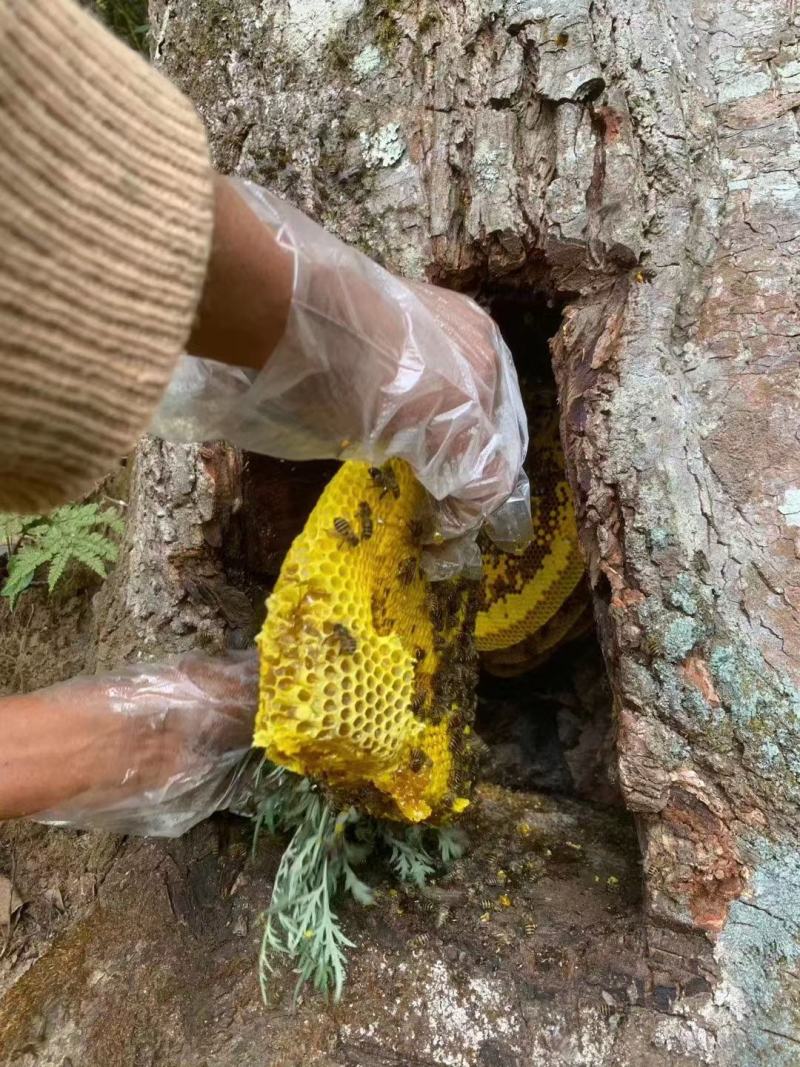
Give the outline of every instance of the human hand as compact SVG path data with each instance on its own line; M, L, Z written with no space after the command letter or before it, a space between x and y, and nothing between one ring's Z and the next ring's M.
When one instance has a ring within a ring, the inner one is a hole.
M47 823L159 836L177 836L226 804L243 769L250 748L258 691L258 655L253 650L216 657L188 654L160 664L134 664L111 674L78 678L23 697L8 698L3 707L3 723L14 722L15 701L24 710L29 738L27 748L34 771L27 776L34 791L20 809L7 814L25 814ZM36 785L36 775L46 780L44 787Z
M327 232L279 198L248 182L235 185L263 226L292 258L294 283L286 330L259 374L205 361L184 360L153 427L161 435L186 440L224 436L243 448L291 459L354 458L377 464L389 457L405 458L436 502L440 534L446 539L472 538L485 521L496 540L508 545L525 543L530 534L529 502L522 464L527 447L527 424L511 356L494 321L469 298L428 284L400 279ZM466 557L458 550L450 555L458 562Z

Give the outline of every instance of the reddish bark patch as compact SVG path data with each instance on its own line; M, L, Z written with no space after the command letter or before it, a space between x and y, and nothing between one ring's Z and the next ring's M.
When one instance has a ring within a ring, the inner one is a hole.
M603 132L605 141L610 144L616 142L619 138L623 124L623 116L617 111L610 107L599 107L595 109L595 114L601 119L603 126Z
M671 854L661 873L665 880L664 888L673 896L684 899L692 917L695 927L710 933L717 933L723 929L731 903L742 895L746 882L746 869L740 859L733 834L721 814L714 810L709 798L702 796L693 788L676 783L671 788L669 802L662 812L664 836L662 842Z
M720 706L721 702L712 681L706 662L700 656L690 656L684 664L682 669L685 678L688 683L698 689L709 705L716 707Z

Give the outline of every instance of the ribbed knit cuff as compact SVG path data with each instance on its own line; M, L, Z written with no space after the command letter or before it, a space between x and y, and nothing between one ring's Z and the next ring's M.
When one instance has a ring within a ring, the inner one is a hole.
M211 238L213 184L203 128L190 103L158 73L69 0L0 0L0 510L39 511L83 492L127 451L145 427L188 335L200 293Z

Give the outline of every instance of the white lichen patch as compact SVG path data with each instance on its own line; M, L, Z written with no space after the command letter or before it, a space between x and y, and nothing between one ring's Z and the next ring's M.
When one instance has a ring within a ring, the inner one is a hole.
M381 69L383 62L382 54L376 46L372 45L366 45L355 57L352 63L352 70L357 79L365 78Z
M778 511L782 514L787 525L792 527L796 527L800 526L800 489L791 486L784 491L783 503L778 507Z
M425 1055L446 1067L472 1067L485 1042L500 1038L516 1051L519 1021L515 1019L503 989L498 981L484 978L472 978L462 987L457 986L443 960L436 960L432 965L421 996L412 1003L412 1008L427 1020L429 1035L425 1045Z
M346 1024L340 1028L341 1037L357 1046L380 1040L385 1046L388 1041L401 1063L402 1053L390 1035L413 1035L415 1060L434 1063L439 1067L478 1067L486 1043L500 1042L513 1057L521 1055L521 1040L524 1024L515 1007L513 998L502 978L473 977L459 982L442 959L429 961L418 960L411 996L404 993L392 1002L390 995L383 998L386 1015L380 1020L371 1020L359 1025ZM404 967L387 968L385 964L379 968L388 977L390 972L397 976Z
M406 145L399 123L393 122L385 125L372 134L362 132L359 136L364 163L369 168L390 167L397 163L402 158Z
M698 1025L693 1021L674 1016L665 1018L656 1028L653 1037L654 1044L671 1054L692 1057L699 1063L712 1064L716 1062L716 1039L710 1031Z
M362 11L364 0L288 0L288 8L285 25L286 29L285 44L298 55L316 54L336 32L342 28L348 20Z
M738 72L720 85L718 92L718 100L720 104L730 103L734 101L757 96L768 91L772 86L772 79L770 73L766 70L756 70L742 76Z

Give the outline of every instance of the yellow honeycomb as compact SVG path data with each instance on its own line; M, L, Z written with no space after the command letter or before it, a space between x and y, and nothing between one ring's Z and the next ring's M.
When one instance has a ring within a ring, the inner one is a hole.
M533 669L546 661L555 649L583 635L591 629L592 621L591 603L585 584L581 582L558 610L543 626L517 643L506 648L487 651L481 654L481 665L491 674L501 677L512 677Z
M419 565L430 516L427 496L405 463L392 460L379 470L357 462L346 462L324 490L305 527L291 546L268 604L267 618L260 636L261 692L254 741L274 762L324 783L340 803L351 803L374 814L413 822L444 820L467 807L470 772L470 724L474 716L475 660L472 638L476 598L475 582L428 583Z
M521 555L506 553L488 541L482 545L483 569L479 611L476 622L476 646L481 653L512 647L526 641L552 620L578 587L586 569L579 547L576 519L564 468L564 459L560 444L557 411L551 403L539 408L538 416L531 418L531 445L528 469L531 491L534 538Z

